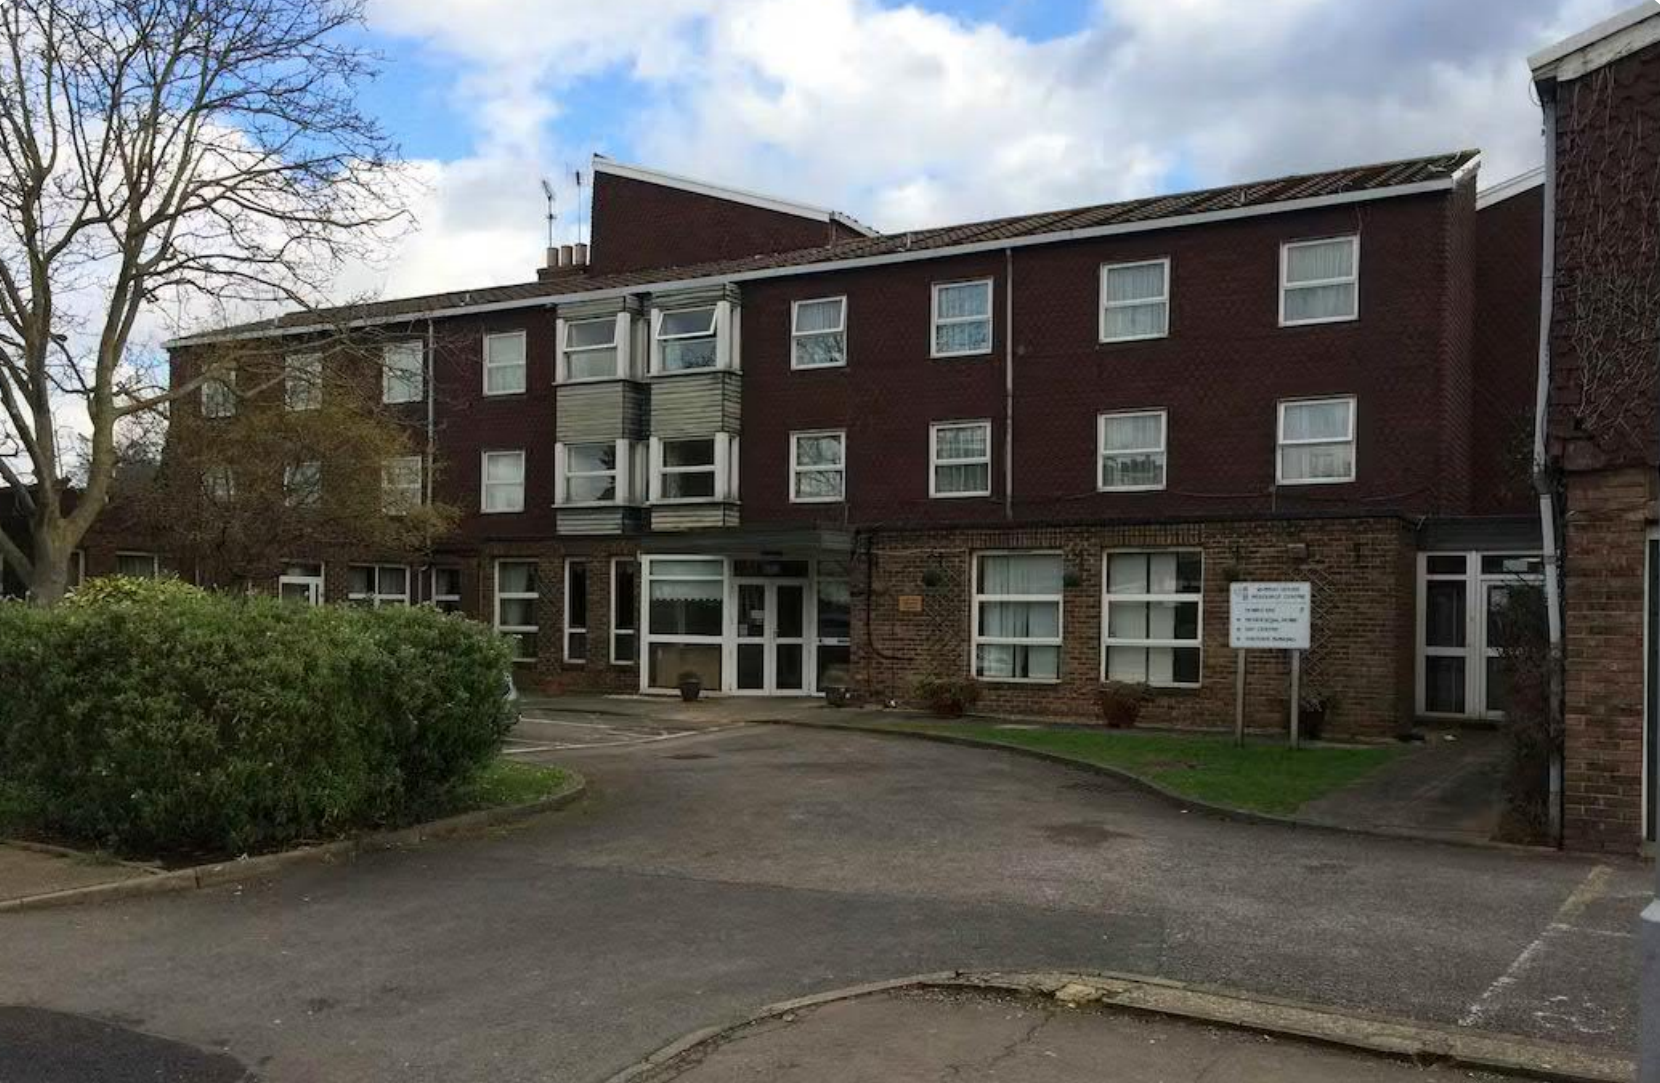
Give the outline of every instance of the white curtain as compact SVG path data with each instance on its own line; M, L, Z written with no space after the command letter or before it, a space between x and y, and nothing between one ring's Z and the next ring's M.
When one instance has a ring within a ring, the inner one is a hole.
M1304 245L1287 249L1287 283L1293 285L1306 282L1327 280L1352 276L1354 272L1354 247L1351 241L1345 239L1325 243Z
M1162 263L1143 266L1108 269L1105 286L1105 300L1109 306L1105 313L1105 334L1108 339L1160 335L1166 332L1168 311L1165 295L1165 267Z
M940 461L986 458L989 433L985 426L975 425L952 428L935 429L936 459Z
M1155 413L1104 418L1102 441L1104 450L1108 452L1114 451L1159 449L1163 447L1164 415Z
M842 301L838 299L802 303L795 308L795 332L799 334L810 334L840 329L842 322Z
M497 594L534 594L537 589L535 564L530 562L506 562L497 566Z
M1350 402L1345 401L1332 402L1290 403L1284 407L1282 438L1286 440L1305 440L1322 439L1345 440L1349 435Z
M1015 555L981 557L979 593L988 598L979 602L979 634L984 637L1014 639L1056 639L1060 637L1060 599L1064 569L1063 558L1053 554ZM1060 649L1054 646L994 643L980 645L977 654L977 670L981 676L997 678L1057 679ZM991 599L1011 595L1054 595L1054 601L1005 602Z
M937 315L941 318L953 318L990 315L990 286L985 283L970 283L940 287L937 296Z

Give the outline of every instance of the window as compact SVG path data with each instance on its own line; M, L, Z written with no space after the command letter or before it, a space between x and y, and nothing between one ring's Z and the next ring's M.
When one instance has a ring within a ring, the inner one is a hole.
M390 515L403 515L423 504L422 483L423 461L420 455L393 457L382 463L382 505L384 513Z
M792 304L792 322L791 367L801 369L842 366L846 364L846 348L845 325L846 297L837 297L817 300L797 301Z
M531 662L537 658L539 625L537 615L537 566L534 561L516 560L500 560L496 562L495 623L497 630L512 641L514 661Z
M727 433L709 437L683 439L654 439L652 443L652 501L657 502L722 500L732 498L736 491L727 476L736 440Z
M320 505L322 493L322 464L316 460L287 465L284 474L284 489L285 503L291 507L313 508Z
M634 665L638 656L637 632L639 609L639 566L632 558L618 557L611 561L611 660L614 665Z
M570 381L597 379L611 379L619 376L618 317L609 317L568 321L563 324L562 380Z
M116 575L126 577L153 579L160 577L159 559L156 554L135 552L117 552L116 557Z
M525 452L521 451L483 452L481 478L481 510L485 513L510 513L524 511Z
M1104 642L1103 675L1104 679L1161 686L1197 686L1200 682L1203 557L1198 551L1164 551L1160 552L1112 552L1105 555L1103 636Z
M845 498L845 450L846 438L844 430L791 434L791 502L835 502Z
M657 328L658 372L670 372L715 368L719 359L717 344L717 307L711 305L695 308L657 312Z
M526 389L526 337L523 331L485 335L484 340L484 382L483 393L488 396L523 393Z
M209 418L226 418L234 415L236 411L235 380L235 369L230 369L217 376L207 378L200 386L201 410L203 416Z
M1503 718L1509 693L1500 654L1503 619L1511 592L1523 586L1536 586L1543 578L1543 561L1536 555L1475 552L1420 553L1418 584L1418 644L1416 709L1420 714L1493 719Z
M722 689L725 576L724 562L718 558L647 558L646 655L648 688L675 688L682 673L691 672L700 678L705 689Z
M986 354L992 350L992 281L987 279L970 282L934 285L932 296L932 357L944 357Z
M1098 435L1099 459L1098 490L1103 491L1135 491L1164 489L1166 481L1166 412L1160 410L1100 414Z
M348 603L368 607L378 607L384 605L409 605L409 572L407 567L390 565L350 565L348 569Z
M559 504L615 503L618 498L618 443L608 442L559 445L562 458L562 480Z
M1100 338L1102 342L1134 341L1164 337L1168 334L1169 302L1169 259L1146 262L1104 265L1101 270L1101 288L1102 308Z
M292 411L313 410L321 407L323 390L322 377L322 355L318 353L288 354L284 360L284 390L285 408Z
M1064 562L1061 553L1006 553L978 555L975 574L974 676L985 680L1054 681L1059 679Z
M440 567L431 568L431 575L429 599L434 606L442 612L452 613L461 612L462 586L461 569L454 567Z
M1351 236L1324 240L1289 243L1282 246L1281 269L1280 324L1286 326L1354 320L1358 315L1358 237Z
M1277 481L1281 484L1327 484L1353 481L1355 477L1355 398L1346 397L1336 399L1280 402L1279 407Z
M387 344L383 349L382 365L383 387L383 401L390 404L419 401L423 394L424 347L420 341L405 341Z
M991 489L990 421L956 423L937 423L931 426L931 456L930 497L989 496Z
M204 468L203 481L204 494L211 502L219 504L229 504L235 497L234 474L230 466L222 464L215 464Z
M564 658L567 663L585 664L587 656L587 640L588 588L587 563L582 560L566 560L565 565L564 604Z
M817 570L817 687L821 690L834 686L848 686L851 681L851 636L852 610L848 563L820 560Z

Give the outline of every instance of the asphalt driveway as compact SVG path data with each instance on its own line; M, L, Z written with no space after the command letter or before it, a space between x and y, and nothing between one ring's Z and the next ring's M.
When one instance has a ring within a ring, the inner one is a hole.
M84 1015L229 1055L268 1080L597 1080L690 1029L738 1017L767 1002L857 982L959 967L1125 971L1202 981L1344 1006L1532 1034L1622 1052L1633 1044L1636 918L1650 881L1641 867L1215 822L1188 814L1097 776L1002 753L851 733L754 726L645 742L527 754L572 763L591 777L593 796L575 808L496 835L362 857L350 865L294 870L271 882L103 906L0 916L0 1003ZM0 1082L24 1077L25 1041L0 1045Z

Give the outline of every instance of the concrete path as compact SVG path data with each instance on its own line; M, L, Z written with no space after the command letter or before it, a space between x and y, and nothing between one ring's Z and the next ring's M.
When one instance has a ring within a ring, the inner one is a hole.
M1528 1034L1628 1055L1633 1042L1634 923L1652 880L1643 867L1226 823L1191 815L1097 775L991 751L843 732L748 726L661 741L533 754L583 770L594 792L577 807L488 837L453 840L287 872L277 879L103 906L0 915L0 1002L72 1014L229 1055L267 1081L596 1082L693 1029L746 1017L761 1005L851 984L955 968L1138 972L1389 1014ZM29 1076L15 1054L0 1042L0 1080Z
M15 845L0 845L0 901L73 889L134 878L147 875L144 871L129 865L42 851Z
M1423 744L1351 785L1302 806L1298 817L1349 826L1406 831L1428 838L1482 842L1490 841L1498 827L1502 810L1502 783L1508 748L1504 733L1494 730L1464 729L1430 729Z
M1224 1080L1234 1083L1463 1083L1498 1083L1500 1076L1410 1064L1237 1031L1100 1008L1069 1008L1047 1000L1004 995L930 991L886 994L828 1004L750 1026L638 1078L640 1083L750 1083L920 1083L994 1081L1065 1083L1109 1078L1114 1083L1171 1083L1175 1081Z

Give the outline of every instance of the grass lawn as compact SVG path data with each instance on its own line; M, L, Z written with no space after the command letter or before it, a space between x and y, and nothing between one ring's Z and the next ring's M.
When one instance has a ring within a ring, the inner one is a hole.
M1358 748L1305 748L1293 751L1281 744L1248 742L1243 748L1234 746L1231 736L1197 734L1193 735L1052 728L1010 728L982 722L897 722L873 724L867 728L892 731L948 734L993 744L1040 750L1080 761L1117 768L1199 801L1270 814L1290 814L1309 801L1351 783L1402 754L1402 748L1390 746Z
M466 811L528 803L553 795L568 783L571 774L559 768L516 761L503 757L495 760L463 794L460 811Z

